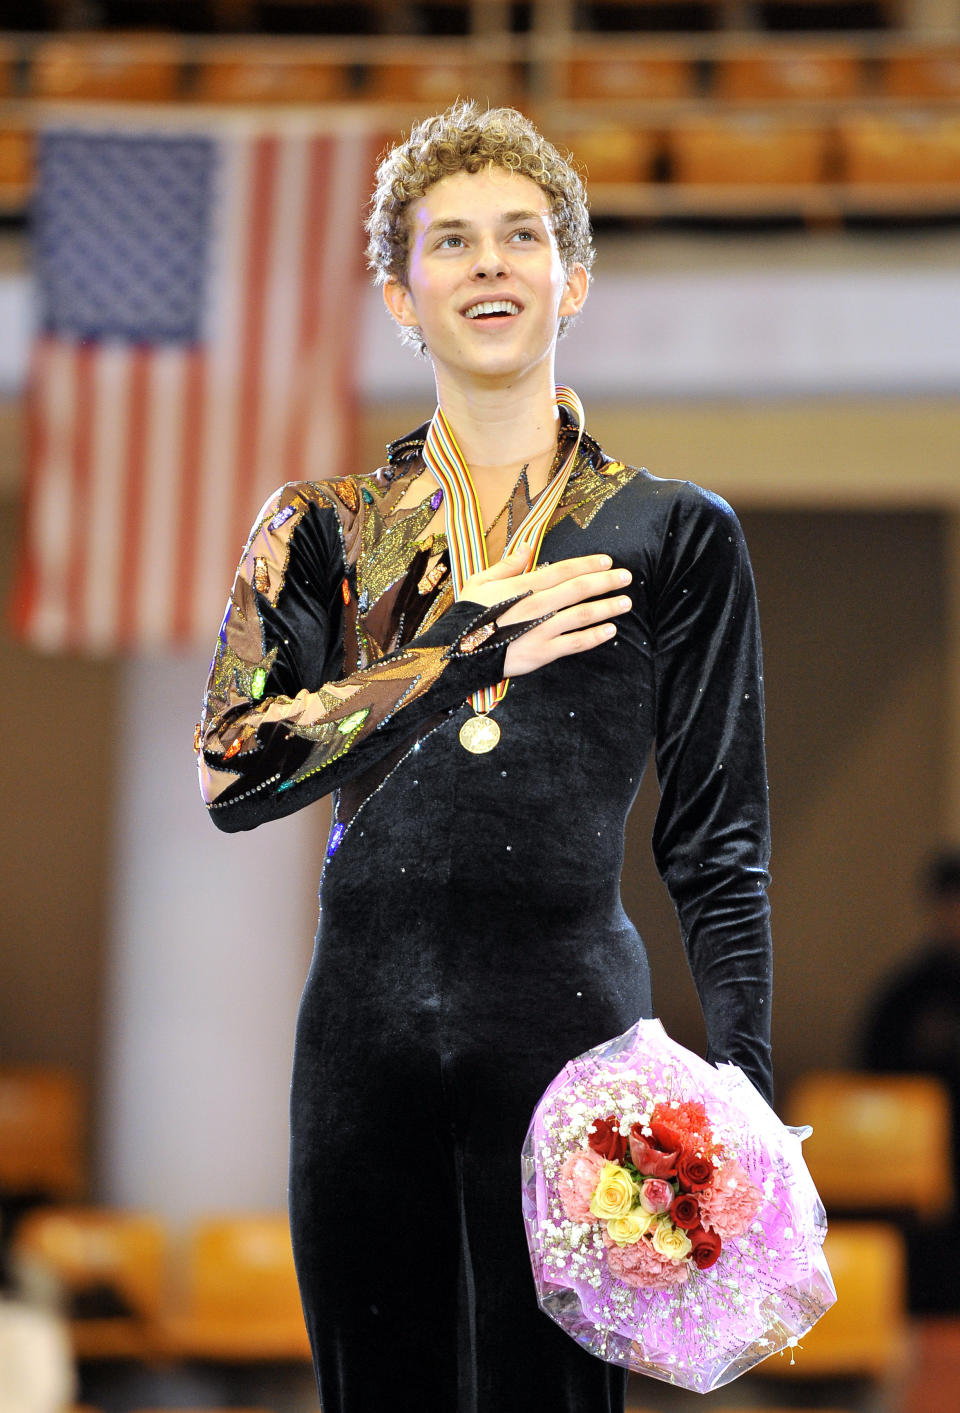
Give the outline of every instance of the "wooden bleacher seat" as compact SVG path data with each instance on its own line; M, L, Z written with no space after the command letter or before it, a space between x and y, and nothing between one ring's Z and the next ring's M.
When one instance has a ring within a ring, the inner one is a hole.
M316 103L346 101L353 95L349 68L345 64L320 58L296 57L294 50L285 45L283 49L265 46L261 52L248 46L222 44L207 48L195 74L190 98L206 102L247 104L276 103Z
M0 1194L18 1197L33 1196L73 1201L83 1193L86 1177L83 1153L83 1090L77 1078L67 1070L48 1066L0 1066ZM12 171L16 175L18 155L15 142L11 153Z
M882 64L882 91L890 98L960 100L960 45L954 44L931 49L904 50L886 57Z
M674 51L656 51L647 46L638 51L621 42L615 45L584 44L566 63L566 80L563 90L569 98L579 101L600 100L679 100L691 97L696 92L696 69L692 60Z
M855 52L796 45L768 44L716 60L714 75L714 93L722 100L736 102L763 102L789 100L810 101L834 100L855 97L861 90L861 62Z
M69 1321L74 1350L78 1359L146 1358L154 1349L152 1329L160 1314L166 1272L167 1238L160 1220L144 1214L102 1208L49 1208L29 1213L19 1227L13 1246L13 1268L20 1283L28 1289L41 1281L53 1288Z
M823 180L828 133L819 125L811 122L796 122L759 114L714 116L676 120L670 126L666 137L673 178L678 183L740 185L813 184Z
M906 1301L906 1241L897 1226L874 1222L838 1221L831 1224L824 1247L837 1292L837 1301L800 1342L793 1366L787 1354L774 1355L753 1370L763 1377L809 1379L858 1377L883 1382L895 1379L904 1370L908 1354L908 1323Z
M164 102L177 97L180 67L180 47L176 36L109 33L97 36L75 35L43 39L34 46L28 77L28 90L31 96L40 99L69 101L80 99Z
M571 147L576 163L585 167L589 183L617 183L633 185L650 179L654 158L658 149L658 136L645 128L614 124L597 124L555 137L551 132L551 138L562 148Z
M370 64L366 68L362 97L377 102L416 104L426 111L438 111L458 98L486 98L486 76L479 71L475 58L469 52L431 47L428 42L417 46L417 52ZM520 90L517 72L514 65L499 63L497 67L498 93L489 95L498 102L509 103L517 98Z
M942 1216L952 1206L951 1108L948 1090L933 1077L922 1075L884 1075L847 1071L824 1071L807 1074L793 1087L785 1107L789 1123L812 1125L813 1135L803 1143L803 1155L826 1208L854 1211L910 1209L923 1218ZM899 1151L922 1155L922 1161L910 1163L909 1182L904 1182L902 1167L892 1156ZM960 175L960 122L957 129L957 162Z
M186 1259L185 1285L172 1312L160 1324L161 1349L171 1357L228 1361L308 1360L310 1353L296 1279L286 1213L215 1218L198 1224L193 1230Z

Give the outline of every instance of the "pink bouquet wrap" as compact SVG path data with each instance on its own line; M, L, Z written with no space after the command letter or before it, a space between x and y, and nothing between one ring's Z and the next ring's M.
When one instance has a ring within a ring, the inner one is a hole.
M837 1298L822 1249L826 1228L825 1212L800 1153L806 1131L785 1127L739 1068L726 1064L715 1067L670 1039L658 1020L641 1020L627 1032L569 1062L544 1093L531 1120L522 1156L524 1220L540 1307L583 1347L607 1361L704 1393L729 1382L775 1352L794 1346Z

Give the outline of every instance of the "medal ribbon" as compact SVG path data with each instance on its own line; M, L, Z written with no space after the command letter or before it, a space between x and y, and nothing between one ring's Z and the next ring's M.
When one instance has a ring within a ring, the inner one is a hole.
M427 433L423 453L425 464L442 487L445 521L455 598L460 599L463 586L472 575L489 567L479 503L472 477L444 413L438 406ZM583 435L584 411L577 394L569 387L558 385L555 390L557 405L565 407L574 415L577 431L576 440L556 474L505 546L503 557L517 550L530 550L524 574L535 568L547 526L562 497ZM510 679L504 679L497 684L472 694L470 701L479 715L489 711L504 697Z

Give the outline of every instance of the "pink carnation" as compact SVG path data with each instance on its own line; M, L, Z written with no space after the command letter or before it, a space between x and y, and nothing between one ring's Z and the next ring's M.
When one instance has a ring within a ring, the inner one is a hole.
M688 1261L675 1262L658 1254L648 1240L642 1238L636 1243L621 1247L607 1242L607 1235L605 1231L606 1257L608 1266L612 1275L631 1287L661 1290L686 1281L688 1274Z
M589 1204L598 1183L600 1174L607 1160L600 1153L588 1149L577 1151L565 1159L560 1171L559 1190L561 1201L567 1216L574 1221L595 1223L598 1219L591 1213Z
M702 1225L712 1229L725 1241L742 1235L751 1225L762 1205L762 1194L736 1160L729 1160L715 1172L710 1186L698 1194Z

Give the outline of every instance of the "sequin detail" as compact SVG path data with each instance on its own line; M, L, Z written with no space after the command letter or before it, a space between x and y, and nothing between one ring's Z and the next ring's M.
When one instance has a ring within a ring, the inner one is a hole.
M347 479L339 479L332 484L332 490L346 506L350 510L354 512L358 509L359 503L357 488L353 482Z
M231 759L240 752L242 745L241 737L237 736L228 748L223 752L223 760Z
M270 586L270 577L268 564L265 556L257 556L254 561L253 585L257 592L264 595L268 593Z
M261 666L253 671L250 681L250 694L253 699L257 700L262 697L266 686L267 674L266 670Z
M373 495L367 488L363 488L362 493L362 497L365 504L369 505L373 504Z
M438 510L443 500L443 493L442 489L438 489L431 497L430 502L431 509L435 511Z
M326 854L327 858L331 858L335 853L339 847L346 831L346 824L339 822L333 826L328 843Z
M346 735L350 734L361 726L369 715L370 708L363 708L342 719L337 723L339 732Z
M345 577L342 582L341 589L342 598L345 605L349 605L351 596L350 591L350 587L348 579Z
M276 531L295 513L295 509L293 505L288 505L276 513L269 523L268 530Z
M495 624L488 623L463 636L459 643L459 650L465 654L471 654L485 641L493 635L496 630Z
M439 561L423 575L418 583L418 592L422 597L432 592L447 574L447 566Z

